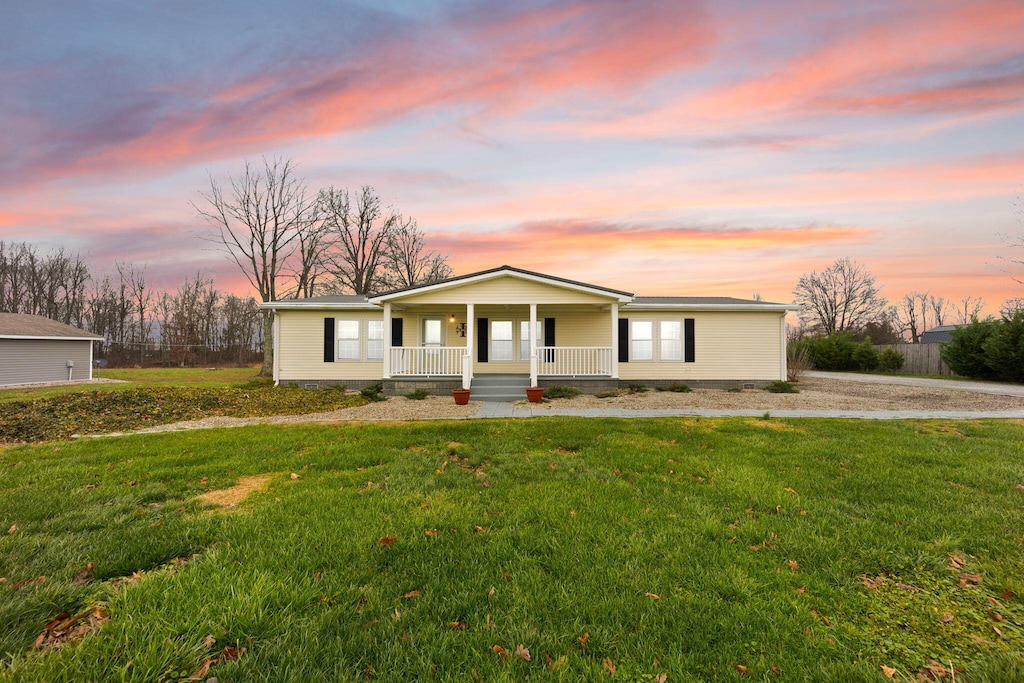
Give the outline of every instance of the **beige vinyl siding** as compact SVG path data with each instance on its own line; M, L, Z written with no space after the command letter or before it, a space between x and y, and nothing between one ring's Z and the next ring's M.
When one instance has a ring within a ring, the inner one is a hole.
M48 382L63 382L69 380L69 369L66 362L72 361L74 366L71 370L71 381L91 380L91 342L87 340L2 339L0 339L0 386Z
M655 325L654 333L655 361L619 363L619 376L624 380L662 379L725 380L778 380L781 375L781 363L780 314L772 312L663 312L647 310L637 311L620 311L620 316L631 320L675 320L694 319L695 363L679 361L664 362L659 360L659 327Z
M596 304L607 303L615 299L612 295L601 296L562 287L525 280L510 276L504 276L487 280L404 297L396 297L391 301L396 304L450 304L464 306L468 301L477 304L520 304L524 302L531 302L539 304Z
M360 347L361 359L366 357L366 320L382 320L382 311L330 311L278 310L277 314L280 318L279 359L278 376L281 381L309 379L336 380L360 380L381 379L383 372L382 360L324 362L324 319L330 317L340 320L360 320Z

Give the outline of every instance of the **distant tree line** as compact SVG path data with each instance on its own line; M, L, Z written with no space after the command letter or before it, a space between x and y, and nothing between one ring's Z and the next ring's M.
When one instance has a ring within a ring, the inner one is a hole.
M173 291L156 290L147 284L144 268L122 263L115 264L114 273L96 274L82 258L63 249L43 253L27 243L6 243L0 240L0 312L23 313L43 316L104 336L103 341L95 343L94 356L117 366L236 364L251 363L262 358L263 336L262 313L255 298L222 293L215 288L213 279L198 275L188 277Z
M366 295L440 281L453 274L445 255L427 248L425 235L414 220L385 205L372 187L364 186L357 192L331 186L312 191L296 172L296 164L291 158L263 158L261 165L246 161L240 174L229 176L226 184L210 175L208 191L201 191L193 207L212 229L204 236L226 252L265 301L343 293ZM264 313L264 362L261 375L272 373L272 313Z
M985 305L984 299L969 294L954 300L924 292L914 291L904 295L892 304L884 297L874 275L864 266L849 258L841 258L819 273L815 271L802 275L793 291L794 303L800 305L800 327L795 336L799 338L810 336L829 337L842 332L855 342L869 339L876 344L908 342L918 343L922 333L934 327L951 324L967 324L978 317ZM1002 313L1009 317L1024 304L1024 300L1017 298L1004 302Z

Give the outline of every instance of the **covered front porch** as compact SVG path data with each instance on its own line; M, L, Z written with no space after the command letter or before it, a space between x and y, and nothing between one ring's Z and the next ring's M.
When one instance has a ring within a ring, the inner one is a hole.
M384 301L384 332L383 375L385 380L458 379L466 390L471 387L474 376L519 374L528 375L530 386L539 386L542 379L558 377L618 379L618 303L555 304L551 303L497 304L492 303L434 304L405 304Z

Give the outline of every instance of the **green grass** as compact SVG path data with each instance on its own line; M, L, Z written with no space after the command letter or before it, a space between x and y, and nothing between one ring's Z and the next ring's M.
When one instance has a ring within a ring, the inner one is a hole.
M98 385L94 384L70 384L47 387L27 388L0 388L0 403L53 397L70 393L83 393L94 390L100 385L106 391L116 391L134 389L142 387L227 387L255 379L259 369L255 367L209 369L201 368L93 369L94 378L122 380L121 382Z
M0 452L0 534L0 569L0 680L182 680L229 645L246 649L237 660L215 663L207 675L238 681L578 680L693 681L883 681L883 664L905 681L932 659L961 668L956 681L1024 681L1024 544L1024 463L1018 455L1024 427L1003 422L704 419L633 420L540 418L527 420L238 428L12 447ZM40 653L30 648L45 623L61 612L76 614L100 601L111 620L79 642ZM224 513L205 511L195 495L255 474L272 474L270 487ZM94 563L91 584L73 581L88 563ZM523 644L532 661L501 657ZM142 580L115 586L115 579L141 570ZM876 589L865 586L863 577L883 577ZM180 568L167 562L196 553ZM963 558L963 568L951 569L950 556ZM960 586L959 573L977 576Z

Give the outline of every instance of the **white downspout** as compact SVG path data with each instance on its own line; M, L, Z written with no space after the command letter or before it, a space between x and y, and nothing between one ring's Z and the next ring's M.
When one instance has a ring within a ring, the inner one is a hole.
M780 318L780 349L781 381L787 381L788 377L787 358L786 329L786 313L784 312Z
M280 376L280 353L281 349L280 340L280 317L275 309L271 309L271 314L274 316L272 328L273 360L273 376L274 386L279 386Z

